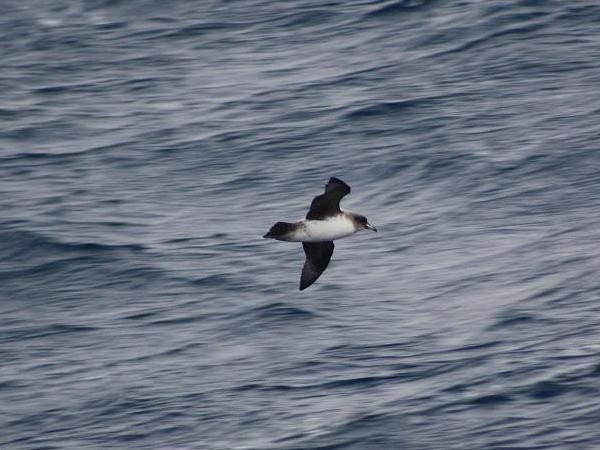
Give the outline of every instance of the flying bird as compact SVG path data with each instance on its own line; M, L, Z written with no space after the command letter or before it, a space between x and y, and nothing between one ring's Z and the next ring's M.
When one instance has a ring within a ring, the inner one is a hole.
M361 230L369 229L377 233L377 228L370 224L365 216L340 209L340 200L351 191L350 186L338 178L331 177L325 187L325 192L313 199L305 219L295 223L281 222L276 222L263 237L283 241L302 242L306 257L301 276L299 289L304 290L316 281L327 267L334 249L333 240L349 236Z

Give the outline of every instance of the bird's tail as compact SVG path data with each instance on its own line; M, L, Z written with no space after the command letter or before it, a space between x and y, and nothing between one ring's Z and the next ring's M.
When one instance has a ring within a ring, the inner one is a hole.
M296 228L296 224L283 222L276 222L270 229L263 237L266 238L270 238L274 239L285 240L286 236L289 236Z

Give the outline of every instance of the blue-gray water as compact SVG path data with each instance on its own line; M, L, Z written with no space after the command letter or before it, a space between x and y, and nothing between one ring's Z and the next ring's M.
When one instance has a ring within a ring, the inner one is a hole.
M595 449L600 448L600 6L597 1L467 0L296 0L292 1L3 0L0 10L0 449L266 449L281 450ZM380 230L339 240L330 266L314 286L300 293L297 288L304 256L300 245L260 238L275 221L300 219L330 176L340 177L354 188L341 205L365 214Z

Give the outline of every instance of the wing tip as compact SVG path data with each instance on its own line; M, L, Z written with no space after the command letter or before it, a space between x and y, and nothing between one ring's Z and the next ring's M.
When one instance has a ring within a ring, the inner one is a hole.
M351 190L350 186L342 180L336 177L330 177L330 178L326 186L330 184L334 184L339 185L343 187L345 192L344 196L345 195L350 194Z
M308 278L307 277L303 268L303 272L301 277L299 286L299 290L302 291L309 287L310 286L319 278L320 274L315 278L312 277Z

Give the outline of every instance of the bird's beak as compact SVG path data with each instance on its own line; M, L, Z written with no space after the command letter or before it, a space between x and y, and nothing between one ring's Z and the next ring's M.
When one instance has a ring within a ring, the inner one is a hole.
M365 226L367 230L368 229L371 230L375 232L377 232L378 231L376 227L372 225L367 222Z

